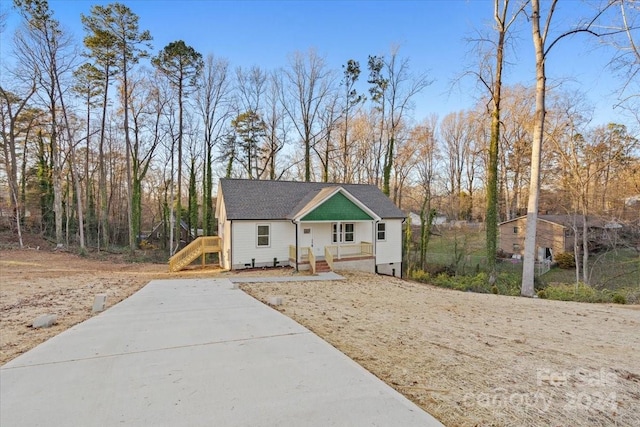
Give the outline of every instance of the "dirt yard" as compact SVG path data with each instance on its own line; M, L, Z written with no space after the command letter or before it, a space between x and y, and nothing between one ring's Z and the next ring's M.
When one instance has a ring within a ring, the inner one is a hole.
M569 303L457 292L380 276L346 273L347 280L330 282L297 282L242 285L246 291L263 301L270 296L283 296L283 305L276 308L313 331L435 416L447 426L612 426L640 426L640 307ZM56 253L49 250L0 250L0 365L71 326L92 316L91 309L95 294L107 293L107 306L116 304L155 278L212 276L222 274L212 269L169 274L163 264L129 264L83 258L67 253ZM40 314L57 314L59 323L50 329L34 329L29 325ZM291 274L284 270L255 274Z

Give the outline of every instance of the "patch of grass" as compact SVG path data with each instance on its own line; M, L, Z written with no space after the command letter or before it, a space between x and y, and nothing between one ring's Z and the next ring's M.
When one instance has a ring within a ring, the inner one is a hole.
M590 278L589 283L593 286L599 289L604 289L615 290L619 288L636 287L640 287L640 258L635 250L629 249L619 249L609 251L604 253L592 255L589 259ZM575 281L575 269L566 270L558 268L553 268L550 272L541 277L543 281L548 283L557 282L570 283Z
M627 302L625 296L619 293L612 292L608 290L599 290L593 287L580 282L577 284L553 284L546 287L538 292L538 297L553 300L570 301L596 303L611 303L624 304Z
M421 270L417 270L410 273L409 277L413 280L455 290L482 293L489 293L515 296L520 294L520 279L515 275L507 273L499 273L494 284L490 285L488 281L488 277L486 273L482 272L472 275L450 275L446 273L432 274Z
M522 275L522 263L507 259L498 261L497 266L498 276L494 287L489 285L486 270L485 234L483 230L471 228L455 229L438 229L439 235L431 236L426 257L425 271L414 271L407 276L415 280L453 289L486 293L496 293L506 295L519 295ZM557 267L541 276L537 276L535 284L541 298L558 299L573 301L640 304L640 258L634 249L618 248L607 252L593 254L590 258L590 286L582 285L575 291L575 269L562 269ZM568 264L574 261L572 253L562 254Z

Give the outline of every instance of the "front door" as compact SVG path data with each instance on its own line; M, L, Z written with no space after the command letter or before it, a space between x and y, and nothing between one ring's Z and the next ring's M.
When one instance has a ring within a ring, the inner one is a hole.
M315 243L312 225L306 224L301 225L301 230L299 244L301 248L308 247L312 248L314 255L319 256L323 256L324 248L320 245Z
M313 238L313 228L309 225L302 225L301 228L300 240L299 242L300 248L306 248L308 247L313 248L314 243ZM303 255L306 256L306 253Z

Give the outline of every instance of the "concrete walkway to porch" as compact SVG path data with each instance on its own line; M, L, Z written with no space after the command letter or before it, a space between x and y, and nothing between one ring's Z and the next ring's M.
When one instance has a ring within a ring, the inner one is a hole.
M271 277L267 276L259 277L258 276L252 277L247 276L227 277L232 283L257 283L280 282L296 282L300 281L304 282L313 281L340 280L344 280L344 277L334 272L323 272L316 275L306 276L275 276Z

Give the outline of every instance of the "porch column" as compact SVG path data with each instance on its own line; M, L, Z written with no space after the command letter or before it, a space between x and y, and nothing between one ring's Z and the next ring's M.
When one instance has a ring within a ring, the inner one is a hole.
M342 222L339 221L336 226L336 237L337 243L336 241L337 253L337 259L341 259L340 250L342 242L343 231L342 228Z

